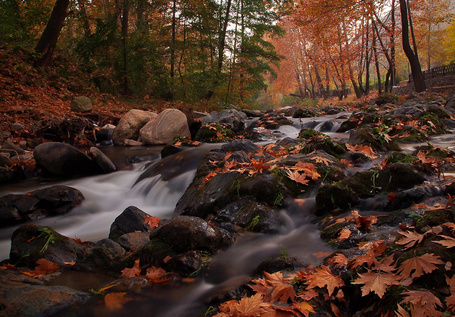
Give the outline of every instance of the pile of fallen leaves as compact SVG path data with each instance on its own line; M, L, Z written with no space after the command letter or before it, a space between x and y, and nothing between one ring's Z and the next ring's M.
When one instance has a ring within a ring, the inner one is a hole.
M229 316L309 316L313 314L326 312L333 316L350 316L360 312L364 315L379 316L441 316L455 314L455 277L450 255L451 248L455 247L455 223L448 222L431 228L421 234L408 226L406 231L398 230L399 238L385 242L381 240L359 243L357 255L348 257L342 251L332 254L324 260L326 264L318 267L309 266L304 269L286 276L281 272L270 273L264 272L264 277L252 280L248 285L251 290L243 298L222 303L219 307L218 317ZM355 211L349 220L366 230L377 221L376 217L362 217ZM439 255L426 251L433 248ZM438 244L444 248L438 249ZM426 248L421 247L426 243Z

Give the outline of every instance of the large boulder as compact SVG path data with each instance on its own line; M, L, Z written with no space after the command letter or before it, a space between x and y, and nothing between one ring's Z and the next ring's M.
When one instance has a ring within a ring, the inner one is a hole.
M87 175L98 173L101 171L98 165L85 154L76 148L65 143L53 142L47 142L39 145L35 148L33 153L37 167L41 168L44 173L51 176L64 177Z
M123 116L114 130L112 137L114 144L119 145L124 145L125 139L137 139L139 136L139 131L144 125L150 121L152 121L157 117L156 113L136 109L132 109Z
M84 96L80 96L71 101L70 106L71 110L75 112L90 112L92 109L92 103L90 99L88 97Z
M99 166L104 173L108 173L113 172L116 170L116 166L114 164L102 151L95 147L91 147L90 150L90 154L93 159Z
M181 136L191 138L191 136L186 115L181 111L177 109L166 109L159 114L153 122L149 122L140 129L140 134L141 140L147 144L155 145L164 144L170 144L176 136Z
M11 194L0 197L0 227L8 226L27 221L39 219L44 217L58 215L67 213L82 202L84 198L83 194L79 190L66 186L58 186L58 185L38 190L25 194Z

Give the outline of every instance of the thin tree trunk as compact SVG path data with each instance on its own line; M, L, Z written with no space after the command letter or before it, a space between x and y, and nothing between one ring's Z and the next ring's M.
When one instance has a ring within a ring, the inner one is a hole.
M382 92L382 87L380 71L378 55L376 45L376 37L373 33L373 40L372 44L373 48L373 52L375 60L375 65L378 83L378 94L381 94Z
M123 53L122 51L123 58L122 89L122 93L126 95L130 93L128 86L128 62L127 64L128 56L127 44L128 30L129 8L128 2L126 0L122 11L121 26L121 30L122 37L121 39L122 43L122 47Z
M170 65L170 75L172 83L173 83L175 74L175 52L176 32L176 0L173 0L172 13L172 32L170 50Z
M67 15L67 11L69 3L69 0L56 0L56 1L49 20L42 34L38 43L35 48L36 52L42 56L35 62L35 66L47 66L51 59L57 43L59 35L64 24L65 19Z
M406 4L406 0L400 0L400 7L402 23L402 43L403 49L407 57L411 67L411 71L413 79L416 92L421 92L426 90L425 78L421 70L420 62L419 62L417 54L412 49L410 45L410 41L409 37L407 9Z

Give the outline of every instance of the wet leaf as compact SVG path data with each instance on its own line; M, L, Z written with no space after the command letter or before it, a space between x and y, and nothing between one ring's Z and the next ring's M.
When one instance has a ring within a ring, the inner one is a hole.
M310 289L316 287L322 288L326 287L330 297L336 288L344 286L343 280L339 277L333 274L327 266L322 265L321 268L315 268L316 272L308 276L307 279L308 288Z
M403 279L409 278L414 279L426 274L430 273L437 269L437 265L445 264L443 261L439 260L439 256L435 256L434 254L428 254L428 253L421 256L414 257L405 261L401 264L399 269L399 273Z
M433 242L442 245L447 248L450 248L455 247L455 238L449 236L443 235L438 235L443 238L444 238L444 240L432 241Z
M106 295L105 295L104 299L105 305L109 310L118 310L122 308L127 302L131 301L131 299L125 297L126 293L127 292L113 292L115 293L110 293Z
M381 298L383 297L388 287L392 285L400 285L400 277L393 273L388 273L380 271L374 272L371 271L363 274L359 274L359 278L358 278L351 284L364 284L361 289L362 291L362 296L365 296L372 292L373 292Z
M157 227L159 226L160 218L147 215L146 216L144 222L145 224L150 226L152 229Z
M126 268L122 270L121 278L129 278L137 276L139 276L141 272L141 270L139 266L139 263L140 259L137 259L135 262L133 267L131 268Z
M402 245L407 249L411 248L417 244L421 243L425 235L421 234L418 233L414 231L406 232L398 230L398 233L404 236L404 238L399 239L401 240L396 241L396 244Z

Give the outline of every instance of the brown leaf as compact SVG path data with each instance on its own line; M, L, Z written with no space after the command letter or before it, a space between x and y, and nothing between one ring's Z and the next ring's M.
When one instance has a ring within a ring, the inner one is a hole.
M152 216L146 215L144 222L144 224L149 225L152 229L158 227L160 220L158 217L154 217Z
M32 277L39 277L59 271L59 267L57 263L55 263L43 258L40 259L35 262L39 265L32 271L26 271L22 272L22 273Z
M263 307L265 303L263 302L261 294L256 294L250 297L243 297L235 307L237 312L244 315L239 315L242 316L249 316L253 317L257 316L260 317L263 312Z
M315 313L315 312L312 305L311 306L308 302L304 301L304 302L293 303L293 305L295 309L306 317L308 317L310 313Z
M115 293L110 293L105 296L104 298L105 306L110 310L117 310L122 308L127 302L131 301L131 299L125 297L126 293L127 292L113 292Z
M438 297L429 291L408 291L401 294L407 296L402 300L401 304L406 303L411 304L411 316L440 316L443 314L436 310L437 306L442 307L442 304Z
M131 268L126 268L122 270L121 278L129 278L137 276L139 276L141 272L141 270L139 266L139 263L140 259L137 259L135 262L133 267Z
M444 238L444 240L432 241L432 242L440 244L447 248L450 248L455 247L455 238L448 236L444 235L440 235L440 237Z
M341 230L338 237L337 236L336 241L341 242L345 241L346 240L351 236L352 232L352 231L346 228L345 228Z
M170 278L166 278L164 277L168 274L167 273L164 269L157 267L151 266L153 267L148 268L146 272L146 276L149 280L150 283L154 284L167 282L168 281L172 279Z
M434 254L428 254L428 253L418 257L414 257L405 261L401 264L399 269L399 273L402 279L406 279L409 278L414 279L426 274L430 273L437 269L436 265L443 264L445 263L443 261L439 260L439 256L435 256Z
M395 285L400 285L399 280L400 282L400 277L393 273L385 273L380 271L374 272L370 271L364 274L359 274L359 278L358 278L351 284L363 284L365 285L361 288L362 292L362 296L365 296L372 292L376 293L381 299L384 295L388 286Z
M451 295L446 298L446 302L447 306L451 309L452 312L455 311L455 275L450 278L448 276L444 276L446 277L446 281L449 287L450 293Z
M404 238L399 239L401 240L396 241L396 244L403 245L404 245L405 249L408 249L412 247L416 244L421 243L425 235L417 233L418 232L413 231L409 232L405 232L398 230L398 233L404 236Z
M297 171L292 171L288 170L287 172L287 176L292 180L298 183L300 183L304 185L306 185L309 183L309 179L306 178L306 174L302 174Z
M316 268L316 273L310 274L307 278L307 283L309 289L316 287L322 288L327 287L328 292L330 297L336 288L344 286L343 280L339 277L333 274L327 266L322 265L321 268Z

